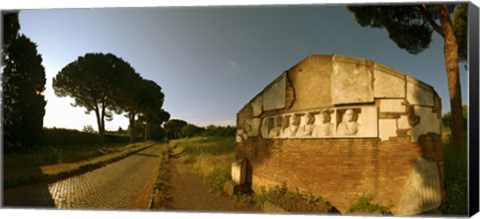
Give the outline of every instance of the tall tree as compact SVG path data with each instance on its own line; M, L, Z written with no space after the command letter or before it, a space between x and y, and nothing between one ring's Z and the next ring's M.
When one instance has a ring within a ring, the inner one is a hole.
M62 97L71 96L75 102L73 106L85 107L87 114L93 111L97 119L99 135L99 140L100 144L104 144L105 126L105 120L111 120L113 111L119 112L119 108L115 103L115 97L122 91L118 88L125 81L121 79L136 72L128 63L112 54L93 53L89 53L84 56L79 58L66 66L53 79L53 87L56 95Z
M462 113L462 105L458 63L466 60L467 48L466 35L467 17L468 7L466 4L458 5L443 3L441 4L427 4L396 6L347 6L347 9L354 13L356 21L363 27L368 26L376 28L384 28L388 31L390 39L392 40L401 48L412 54L418 54L429 46L432 39L432 33L435 32L441 36L444 40L444 54L450 99L452 118L452 135L453 141L458 145L457 149L461 151L465 149L464 135ZM455 11L454 21L453 23L450 14Z
M37 45L24 35L18 33L20 26L18 20L18 12L4 14L3 24L5 28L3 39L2 58L4 64L2 78L3 104L3 109L4 145L6 150L23 149L38 145L43 125L43 117L45 113L45 108L46 102L43 93L46 81L45 76L45 71L42 65L42 59L37 50Z
M145 140L152 139L152 134L154 130L156 124L160 124L169 119L165 117L167 114L169 118L169 114L164 111L162 107L164 100L164 95L160 86L153 81L149 80L144 80L142 84L142 90L141 95L142 97L141 112L146 124L145 129Z
M186 121L177 119L169 119L164 125L165 130L168 138L171 139L175 139L181 137L182 131L183 128L188 124Z
M126 113L126 116L129 120L129 127L136 127L136 117L138 113L140 113L143 102L142 90L143 88L143 78L137 73L129 73L131 74L126 74L121 78L121 82L117 86L119 92L114 97L114 101L117 108L117 113L122 111ZM136 128L129 128L130 139L130 143L134 143L136 136Z

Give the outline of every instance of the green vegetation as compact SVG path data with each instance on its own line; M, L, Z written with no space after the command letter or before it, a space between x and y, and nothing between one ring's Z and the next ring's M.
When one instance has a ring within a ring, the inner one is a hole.
M174 152L176 154L181 154L181 160L195 170L200 173L206 183L212 187L215 192L222 192L224 183L230 179L230 174L231 162L235 160L235 142L234 137L194 137L192 138L187 138L170 141L170 147Z
M362 195L364 196L360 197L357 201L352 204L350 208L346 210L345 214L373 214L378 213L384 215L390 215L391 213L389 207L384 206L377 204L372 203L373 197L374 196L368 195Z
M452 116L451 112L446 112L442 117L442 126L446 128L451 129L452 128L452 124L451 119L452 121ZM464 124L464 130L468 129L467 128L468 111L468 107L467 105L463 105L462 108L462 116ZM450 133L450 130L449 131Z
M45 128L42 130L41 145L45 146L52 145L64 148L68 147L70 145L89 145L98 143L98 134L90 131L82 132L75 130L59 128ZM122 143L129 143L129 137L107 132L105 136L105 144Z
M150 208L151 209L165 210L164 202L165 203L166 203L168 199L168 198L166 194L166 190L167 188L165 184L167 178L168 168L167 164L169 160L169 156L168 149L166 146L162 146L161 151L161 155L160 159L161 159L157 177L155 182L152 201Z
M268 211L265 206L266 202L268 202L282 209L287 212L298 213L338 213L338 211L327 201L322 198L311 195L308 196L300 193L297 189L296 192L289 192L287 186L284 182L281 186L277 185L266 190L263 186L260 193L255 196L258 207L263 211Z
M43 147L34 152L26 153L11 153L4 157L4 188L27 184L61 179L93 169L122 158L151 146L153 142L142 143L132 144L125 146L125 144L117 144L105 146L87 145L53 146Z
M222 137L235 136L236 132L236 127L230 126L222 127L224 126L209 125L205 127L200 127L193 124L187 123L186 121L175 119L173 119L166 122L164 126L168 139L178 139L180 138L200 136L211 136Z
M442 208L442 213L446 215L468 215L468 160L467 153L458 153L455 148L457 147L451 137L451 132L449 128L443 128L442 133L442 140L444 147L444 159L445 177L444 186L446 193L446 204Z

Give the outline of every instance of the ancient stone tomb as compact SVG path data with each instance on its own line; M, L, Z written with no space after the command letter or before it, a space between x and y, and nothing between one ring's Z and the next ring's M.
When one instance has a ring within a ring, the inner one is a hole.
M243 169L237 165L231 170L238 183L243 183L255 191L284 183L290 188L297 188L300 192L323 197L341 211L345 211L355 201L363 195L373 195L375 202L389 207L395 215L412 215L438 208L444 199L443 178L443 159L441 139L441 100L432 87L409 76L377 63L365 59L334 55L314 55L306 58L282 74L257 95L237 113L237 159L248 162Z

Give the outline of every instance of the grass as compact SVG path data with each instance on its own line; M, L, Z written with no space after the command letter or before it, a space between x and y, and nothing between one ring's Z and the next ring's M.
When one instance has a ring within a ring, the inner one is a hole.
M162 147L161 156L160 167L159 165L158 174L155 183L153 191L152 201L149 209L152 209L165 210L165 205L168 201L169 197L168 198L166 192L167 188L165 182L167 177L169 156L167 147Z
M6 188L39 182L49 181L53 181L67 177L96 168L110 162L117 160L153 145L153 142L146 142L127 145L121 145L119 144L107 146L80 145L65 147L56 147L50 146L42 148L34 152L24 154L12 153L4 155L4 187Z
M231 164L235 159L235 141L234 137L194 137L192 138L188 138L173 140L170 142L170 146L175 154L182 154L181 158L185 164L199 173L203 179L215 192L220 193L223 191L223 186L226 181L230 179Z
M338 210L332 206L329 202L320 197L309 195L300 194L298 191L294 192L289 191L285 183L280 186L279 185L272 187L267 190L264 188L261 189L260 193L255 196L258 207L263 211L268 211L265 206L267 201L272 204L283 209L282 211L294 213L313 213L317 214L338 213Z
M390 211L389 207L378 204L372 203L373 197L374 196L368 195L363 195L363 196L359 198L356 202L352 203L351 207L344 212L347 214L376 214L387 215L391 215L391 211Z

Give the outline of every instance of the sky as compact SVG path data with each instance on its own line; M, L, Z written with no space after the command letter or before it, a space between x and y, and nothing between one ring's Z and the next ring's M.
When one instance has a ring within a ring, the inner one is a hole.
M42 56L47 78L45 97L47 101L44 127L81 129L87 124L97 129L94 113L87 115L84 108L72 107L73 98L55 96L52 86L52 80L65 65L88 53L112 53L126 61L144 78L155 81L161 88L166 97L163 107L174 119L181 119L198 126L215 125L235 125L236 113L266 86L281 74L309 55L318 54L335 54L365 58L384 65L416 78L433 86L442 99L442 109L444 113L450 111L450 107L443 53L443 40L435 32L429 48L417 55L413 55L399 48L389 38L386 30L362 27L355 22L353 14L345 9L344 5L309 4L303 5L177 7L98 8L76 9L25 9L20 12L20 31L37 44L38 51ZM129 121L122 115L116 115L112 121L106 123L106 130L126 129ZM468 74L461 63L460 70L463 104L468 103Z

